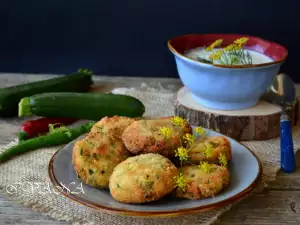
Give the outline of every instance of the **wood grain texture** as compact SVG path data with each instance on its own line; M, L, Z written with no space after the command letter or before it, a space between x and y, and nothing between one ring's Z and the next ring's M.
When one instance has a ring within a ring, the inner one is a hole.
M216 222L216 225L238 225L242 224L247 225L253 224L260 225L300 225L300 167L294 174L285 174L281 172L278 174L278 178L270 187L270 189L250 197L239 204L223 216L221 217L219 222ZM66 225L71 223L62 222L54 220L20 204L6 199L0 195L0 225L4 224L25 225ZM182 85L179 79L139 78L107 77L106 76L96 77L97 86L102 88L103 91L109 91L113 88L118 87L138 87L143 83L149 84L155 87L161 87L172 90L178 90ZM20 124L22 120L9 119L3 120L0 119L0 145L7 144L15 138ZM30 75L18 75L4 74L0 76L0 87L12 85L40 79L45 79L51 75L46 76ZM297 157L298 166L300 164L300 153ZM300 85L296 87L300 90Z
M249 109L230 111L224 111L208 109L199 105L192 97L186 88L182 88L178 91L175 106L175 115L185 118L189 123L195 126L201 126L221 133L239 141L267 140L279 137L280 135L280 121L281 111L280 107L267 102L261 101L254 107ZM298 101L295 105L287 110L289 116L292 124L297 124L295 110L298 109Z
M265 191L261 193L251 197L237 205L231 210L223 216L221 217L221 221L216 223L216 225L236 225L240 224L247 225L300 225L300 191L285 191L271 190L269 191Z

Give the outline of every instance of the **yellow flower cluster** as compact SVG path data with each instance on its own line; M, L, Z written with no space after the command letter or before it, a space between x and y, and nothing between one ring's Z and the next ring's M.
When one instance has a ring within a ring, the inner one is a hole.
M237 45L233 44L231 44L226 47L224 49L225 52L228 52L236 50L240 50L242 46Z
M186 133L183 138L186 145L186 147L183 145L179 147L175 150L175 157L178 157L181 162L186 161L188 160L189 156L189 151L191 150L191 146L196 142L196 137L192 134ZM186 189L187 184L184 178L182 173L179 173L178 175L174 177L175 188L177 188L182 191L184 192ZM173 131L171 128L167 127L161 127L160 129L160 133L165 139L169 139L173 135ZM185 126L188 123L183 118L176 116L172 118L173 125L174 124L181 127ZM209 172L210 172L212 165L206 162L204 162L198 166L204 170L204 171ZM195 133L199 135L203 135L207 132L201 127L197 127L195 128L194 129ZM207 146L206 149L206 153L207 157L211 157L213 152L212 146Z
M182 173L179 173L179 175L174 177L175 188L177 188L183 192L185 192L186 188L186 181L185 181Z
M184 134L186 135L182 138L186 141L184 142L190 145L194 144L195 140L195 136L191 134L187 133L188 134Z
M242 46L246 44L249 39L249 38L244 37L239 39L238 39L234 41L234 44L242 47Z
M226 53L233 51L241 50L245 44L246 44L249 39L250 38L243 37L236 40L231 44L222 49L216 51L212 53L209 57L210 60L220 60L223 55L227 56L227 57L231 55L226 55ZM222 39L218 39L208 47L207 46L206 51L212 51L215 47L220 46L223 41ZM238 59L237 58L233 58L230 63L234 63L238 61Z
M236 50L240 50L247 42L249 38L244 38L246 37L235 40L233 44L231 44L224 48L224 51L227 52L233 51Z
M178 126L185 126L187 122L182 118L177 116L175 116L172 118L172 122Z
M208 59L214 60L218 60L222 57L223 53L223 51L221 50L217 50L219 51L216 51L208 57L210 58Z
M222 166L227 167L227 163L229 162L227 162L227 158L222 152L219 157L219 162Z
M211 158L213 155L213 148L211 144L210 143L206 143L205 148L205 154L207 158Z
M200 167L204 172L209 173L211 172L212 168L212 164L210 164L207 162L201 162L200 165Z
M178 147L175 151L175 157L177 157L181 160L179 161L185 161L187 160L189 156L188 155L189 150L186 148L182 147Z
M205 130L201 127L197 127L194 129L196 133L200 135L204 135L205 134Z
M188 133L186 134L185 134L183 138L185 143L187 144L187 146L186 148L182 146L178 147L175 151L175 157L178 157L181 162L184 161L188 160L189 156L188 155L190 149L189 148L195 143L196 139L197 138L193 135ZM172 122L177 125L179 126L183 126L187 124L186 120L183 119L183 118L176 116L172 118ZM205 134L205 130L203 128L199 127L198 127L194 129L197 134ZM167 134L165 133L169 133L164 129L166 128L161 128L161 132L163 132L167 137Z
M214 42L208 47L206 49L207 52L211 51L215 48L220 46L222 44L223 40L221 39L219 39Z
M168 139L172 137L173 133L172 129L167 127L161 127L160 130L160 134L166 139Z

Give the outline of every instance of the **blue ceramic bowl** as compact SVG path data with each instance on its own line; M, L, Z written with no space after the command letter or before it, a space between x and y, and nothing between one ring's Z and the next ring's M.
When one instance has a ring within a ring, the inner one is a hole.
M230 44L237 39L246 35L220 34L205 34L203 35L186 35L174 38L168 41L168 46L175 58L178 73L182 82L189 90L196 101L205 107L218 110L239 110L255 106L262 95L271 84L273 79L279 71L281 65L285 60L287 56L287 50L282 46L278 44L255 37L249 36L245 36L249 39L245 47L246 49L267 57L270 61L258 64L244 65L228 65L212 64L199 61L186 56L186 52L196 48L208 46L218 39L223 39L222 47Z

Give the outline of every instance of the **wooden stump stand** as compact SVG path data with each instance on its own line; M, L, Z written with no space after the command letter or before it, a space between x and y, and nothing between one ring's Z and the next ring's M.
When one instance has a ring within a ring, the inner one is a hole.
M175 106L175 115L185 118L191 125L204 127L218 132L240 141L266 140L279 137L280 135L280 120L281 108L278 106L265 101L260 101L255 107L242 110L228 111L224 111L209 109L202 106L194 100L187 88L183 87L178 91ZM291 124L295 125L297 122L297 114L298 104L287 110L290 118Z

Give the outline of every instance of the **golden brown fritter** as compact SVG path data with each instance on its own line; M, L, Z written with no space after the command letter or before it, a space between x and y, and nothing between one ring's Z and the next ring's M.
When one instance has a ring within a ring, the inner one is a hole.
M79 178L85 183L91 186L98 188L108 188L109 179L115 166L126 159L130 156L130 154L125 147L121 140L112 138L108 135L104 133L92 133L85 138L76 142L73 149L72 161L74 166L75 171Z
M110 178L109 186L112 197L119 202L128 203L142 203L155 201L170 193L174 190L174 185L173 181L178 172L177 169L171 161L163 156L158 154L149 153L128 158L117 166L115 168Z
M219 158L222 153L225 157L226 157L228 161L231 160L231 147L230 143L227 138L220 136L209 136L211 137L206 137L202 139L199 143L196 142L195 146L191 148L191 149L188 154L188 162L185 162L184 166L185 165L189 162L193 164L197 164L197 166L200 162L205 161L211 163L220 164L219 162Z
M192 134L192 129L188 123L186 123L180 126L171 121L172 117L158 120L140 120L134 122L125 129L122 135L122 140L126 147L130 152L134 154L153 153L157 153L162 155L166 157L173 157L175 154L174 150L181 146L185 144L183 138L186 133ZM171 130L171 134L170 137L167 137L161 132L161 128Z
M185 198L194 200L199 199L206 198L214 196L222 191L229 183L230 178L230 174L227 168L215 164L211 164L211 171L205 171L200 167L195 165L191 166L184 166L178 170L183 174L183 179L185 180L186 186L184 191L180 189L176 188L174 191L174 195L179 198Z
M98 132L102 132L106 133L112 137L114 138L121 139L121 136L124 130L133 122L139 120L139 118L132 118L120 116L114 116L112 117L105 117L103 118L92 127L91 132L92 133Z

